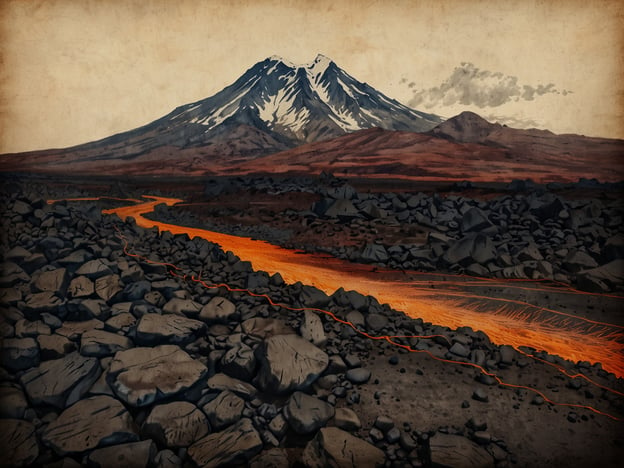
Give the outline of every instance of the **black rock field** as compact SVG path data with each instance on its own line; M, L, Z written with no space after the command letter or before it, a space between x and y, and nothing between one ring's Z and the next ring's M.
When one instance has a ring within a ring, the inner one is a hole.
M540 351L493 344L483 332L466 327L453 329L411 318L372 297L339 288L332 296L306 284L286 284L279 274L268 275L207 240L142 228L101 211L120 201L62 201L70 196L90 195L37 181L7 181L2 191L1 284L0 452L3 466L89 467L208 467L231 466L272 467L621 467L624 456L624 381L593 363L568 361ZM374 219L379 229L394 222L436 224L420 245L387 246L373 238L361 245L333 249L336 256L385 266L466 272L480 276L550 278L600 292L622 290L621 278L608 272L612 262L622 262L621 207L614 201L567 200L548 193L501 197L481 202L462 196L442 199L422 194L360 193L344 188L315 195L314 206L285 213L302 226L347 223L364 232ZM272 234L284 245L289 244L287 225L276 223ZM176 218L174 209L162 209L153 215Z

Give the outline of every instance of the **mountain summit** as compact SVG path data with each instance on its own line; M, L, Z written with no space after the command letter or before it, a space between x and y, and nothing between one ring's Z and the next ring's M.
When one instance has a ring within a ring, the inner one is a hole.
M180 150L193 150L194 154L202 158L238 158L247 159L282 151L306 143L329 139L362 129L377 127L389 130L418 131L430 130L442 121L439 117L413 110L388 97L366 84L358 81L341 69L331 59L319 54L311 63L297 66L280 57L273 56L255 64L232 84L211 97L178 107L167 115L144 126L97 141L65 149L47 151L58 156L65 155L68 162L76 158L94 161L122 159L129 160L152 158L162 159L164 153L169 161L179 155Z
M341 69L329 58L319 54L312 62L302 65L296 65L278 56L272 56L256 64L248 70L234 83L212 97L180 107L162 119L174 126L198 126L190 132L188 144L200 143L209 135L222 127L237 125L250 125L291 146L330 138L366 128L378 127L390 130L426 131L443 121L439 117L413 110L388 97L366 84L358 81Z

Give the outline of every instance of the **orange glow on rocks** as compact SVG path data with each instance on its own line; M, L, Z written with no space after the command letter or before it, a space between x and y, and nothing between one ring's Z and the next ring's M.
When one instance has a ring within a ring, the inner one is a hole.
M376 297L379 301L404 312L409 316L452 328L467 326L485 332L494 343L531 347L575 361L583 360L601 363L605 369L620 377L624 376L624 327L604 322L594 321L581 316L502 297L490 297L469 292L473 286L495 285L573 294L582 294L577 291L530 281L518 282L476 278L433 275L412 274L388 270L378 270L370 266L354 264L326 256L309 254L281 248L262 241L149 220L142 215L152 212L157 204L175 205L183 200L162 197L144 196L148 201L133 205L105 210L104 213L115 214L122 219L133 216L138 226L203 238L220 245L224 251L231 251L243 260L250 261L254 269L273 274L279 272L287 283L300 282L315 286L330 295L340 287ZM453 277L448 282L445 277Z

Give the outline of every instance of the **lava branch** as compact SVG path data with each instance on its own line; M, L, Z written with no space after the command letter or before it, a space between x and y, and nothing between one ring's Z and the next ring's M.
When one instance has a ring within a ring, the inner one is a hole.
M548 397L542 392L532 387L508 383L504 381L494 373L488 371L483 367L475 363L441 358L436 356L427 350L417 350L408 345L397 342L392 338L410 338L427 339L442 337L450 344L450 340L445 335L425 335L391 336L387 335L375 336L361 330L351 322L341 319L330 311L312 307L291 307L285 304L276 302L266 294L259 294L245 288L234 288L225 283L213 284L208 284L199 276L177 273L181 268L171 263L155 261L141 255L129 252L129 242L119 228L115 226L118 235L124 244L123 250L126 255L139 259L147 263L166 266L170 274L185 281L190 280L209 289L214 289L223 287L230 292L237 292L246 294L250 296L264 298L272 306L278 307L295 312L311 311L325 314L335 321L350 327L357 333L371 340L384 340L390 344L414 353L423 353L436 361L475 368L481 373L491 377L501 386L510 388L526 390L540 396L546 402L554 406L568 407L588 410L596 414L604 416L616 421L623 420L616 416L600 410L589 405L556 402ZM569 378L582 377L589 382L604 390L619 395L624 395L620 392L601 385L586 376L580 374L571 376L561 368L557 369ZM541 360L524 352L519 352L537 360Z

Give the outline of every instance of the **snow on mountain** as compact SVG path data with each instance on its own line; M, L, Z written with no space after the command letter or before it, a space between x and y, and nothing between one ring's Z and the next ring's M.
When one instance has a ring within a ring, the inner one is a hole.
M211 97L178 107L167 115L144 126L97 141L67 149L67 151L80 151L83 156L92 161L122 157L126 159L136 158L164 148L174 149L202 148L203 153L248 158L274 153L306 143L334 138L354 131L375 127L391 130L423 132L431 129L443 121L440 117L411 109L384 95L370 86L357 80L341 69L328 57L319 54L311 63L296 65L281 57L273 56L255 64L232 84Z
M439 117L413 110L386 96L368 85L357 80L341 69L329 58L319 54L311 63L297 66L279 56L272 56L254 65L234 83L212 97L181 107L162 119L177 127L182 123L203 125L201 134L206 135L223 125L243 124L256 126L279 140L296 144L334 137L346 133L372 127L379 127L391 130L426 131L443 121Z

